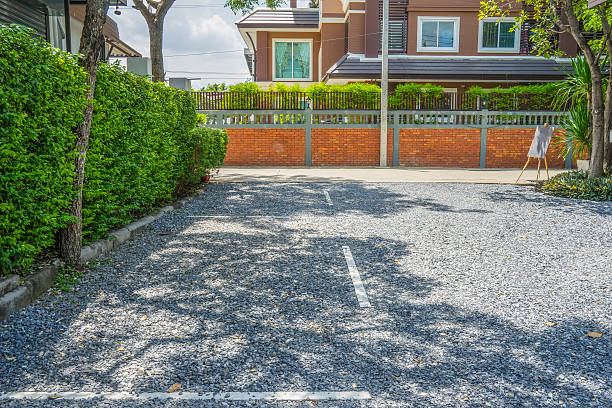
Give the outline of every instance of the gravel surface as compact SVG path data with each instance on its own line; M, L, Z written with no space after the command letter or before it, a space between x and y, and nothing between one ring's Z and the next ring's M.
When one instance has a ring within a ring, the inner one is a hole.
M604 407L612 405L612 204L550 198L522 186L443 184L304 183L300 184L213 184L198 198L151 224L151 228L98 262L69 293L53 291L0 324L0 391L92 391L163 392L176 382L187 392L272 391L369 391L372 400L317 402L327 407L556 406ZM138 401L62 401L0 401L1 406L191 407L200 406L312 406L313 402ZM341 246L350 246L372 307L359 308ZM604 333L599 339L586 336L591 330ZM324 192L328 191L334 206L327 204ZM284 216L289 218L258 218L252 216Z

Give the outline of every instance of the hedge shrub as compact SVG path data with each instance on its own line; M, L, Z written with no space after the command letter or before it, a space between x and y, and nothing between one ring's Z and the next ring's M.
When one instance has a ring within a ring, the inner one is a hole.
M54 49L19 26L0 26L0 271L26 267L39 252L54 245L55 233L71 219L64 213L73 196L72 181L73 168L74 136L71 129L82 120L82 110L85 105L85 74L77 65L74 56Z
M98 238L108 230L126 223L171 199L178 188L183 191L200 180L190 172L189 162L196 145L190 134L196 123L195 103L188 93L171 89L160 83L153 83L146 79L126 72L121 67L101 64L97 77L93 118L85 174L86 180L83 197L83 234L86 239Z
M553 109L557 91L554 83L546 83L542 84L526 85L515 86L507 88L495 87L497 88L486 89L476 86L472 87L466 91L466 103L470 104L473 98L486 97L489 110L504 111L531 110L540 110L547 111Z
M72 184L74 149L74 137L72 130L82 119L82 111L85 105L85 73L78 65L75 57L52 48L19 26L0 26L0 178L0 272L26 268L42 252L53 249L57 232L71 220L65 213L74 195ZM222 165L228 138L222 131L194 130L196 119L194 100L189 94L126 72L120 67L100 64L94 103L94 113L87 156L83 194L83 231L85 240L91 240L105 235L108 230L124 224L195 187L210 168Z
M597 201L612 201L612 175L608 174L598 178L592 179L588 179L588 173L584 171L572 171L559 174L542 183L539 188L541 192L556 196Z

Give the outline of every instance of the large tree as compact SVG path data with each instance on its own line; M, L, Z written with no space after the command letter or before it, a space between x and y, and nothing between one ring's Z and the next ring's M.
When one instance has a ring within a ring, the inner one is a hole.
M83 112L83 122L74 129L76 154L74 162L74 171L73 182L76 193L68 212L74 217L73 221L59 232L58 242L61 258L69 264L77 266L80 262L80 255L82 244L82 195L85 165L93 112L93 99L98 69L105 41L103 34L103 29L109 5L109 0L87 0L86 13L79 49L79 63L86 71L86 80L88 85L86 98L88 103Z
M580 53L586 58L591 74L591 83L590 106L592 110L592 146L589 177L594 178L602 175L605 162L608 168L612 168L612 152L609 137L612 126L612 86L604 87L604 82L609 82L612 71L608 69L608 64L600 63L612 54L612 38L611 33L612 7L611 3L604 3L594 8L588 8L588 0L486 0L481 2L481 17L496 16L506 16L515 11L517 6L523 6L514 30L519 30L520 26L528 20L533 24L531 39L534 45L533 51L537 54L546 57L559 57L564 56L557 47L557 35L568 33L578 45ZM602 34L594 39L587 35L588 31Z
M148 27L150 43L150 53L152 69L152 80L155 82L163 82L165 78L163 55L163 26L166 15L172 5L174 4L175 0L133 0L135 6L144 17Z

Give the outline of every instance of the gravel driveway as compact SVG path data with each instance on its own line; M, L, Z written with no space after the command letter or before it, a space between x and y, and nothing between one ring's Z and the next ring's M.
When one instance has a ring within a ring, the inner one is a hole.
M612 204L571 201L547 197L521 186L446 184L303 183L299 184L210 184L207 191L181 209L160 218L152 227L102 260L69 293L51 293L0 324L0 391L165 393L175 382L182 386L169 400L108 399L0 400L0 406L156 406L310 406L349 407L612 406ZM366 392L372 397L366 400L281 402L181 400L178 396L214 392L221 398L239 392L315 391ZM349 248L372 307L360 307L342 247ZM603 332L600 338L587 337L587 332Z

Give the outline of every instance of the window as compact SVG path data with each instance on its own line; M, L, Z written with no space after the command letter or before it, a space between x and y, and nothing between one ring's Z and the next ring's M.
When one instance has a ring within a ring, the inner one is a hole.
M513 53L519 51L519 39L518 32L513 30L515 23L515 19L511 18L488 18L480 21L479 26L479 52L509 52Z
M273 40L274 80L312 80L312 40Z
M418 17L417 48L417 52L457 52L459 47L459 17Z

